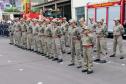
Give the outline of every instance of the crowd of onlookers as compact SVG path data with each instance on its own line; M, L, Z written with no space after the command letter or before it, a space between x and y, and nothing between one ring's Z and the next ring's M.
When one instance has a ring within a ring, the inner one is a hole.
M0 36L7 36L8 38L9 34L9 31L8 31L10 23L6 21L1 21L0 24Z

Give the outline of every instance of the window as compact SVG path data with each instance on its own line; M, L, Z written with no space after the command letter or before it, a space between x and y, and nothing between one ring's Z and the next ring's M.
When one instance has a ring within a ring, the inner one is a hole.
M109 12L108 25L108 32L111 32L109 33L113 32L114 22L113 20L116 18L120 18L120 6L111 6L113 7L109 7Z
M125 6L125 21L126 19L126 4Z
M78 7L74 10L76 10L76 14L77 20L78 20L83 17L85 17L85 12L84 7Z

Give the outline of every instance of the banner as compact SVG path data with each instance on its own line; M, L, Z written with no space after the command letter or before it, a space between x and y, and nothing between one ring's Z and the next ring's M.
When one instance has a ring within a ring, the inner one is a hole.
M29 13L31 9L31 0L22 0L22 5L24 13Z

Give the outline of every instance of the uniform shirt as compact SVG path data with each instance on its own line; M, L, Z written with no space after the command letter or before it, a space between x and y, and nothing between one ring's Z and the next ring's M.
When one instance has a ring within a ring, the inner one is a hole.
M29 26L27 29L27 33L30 34L32 34L32 27Z
M24 23L21 27L21 31L24 32L28 31L27 30L27 25L25 24Z
M75 39L78 40L76 39L80 40L80 32L78 27L74 27L76 28L73 28L71 33L72 37L72 39Z
M107 31L105 27L103 26L100 27L102 28L96 27L96 33L97 37L105 37L107 33L106 34Z
M49 23L46 27L45 31L45 35L49 37L52 37L53 33L52 32L52 25L50 24Z
M44 26L42 24L39 28L39 35L42 36L44 35Z
M15 25L15 31L17 32L21 32L21 25L19 23Z
M113 35L122 35L124 33L124 29L122 25L120 24L116 26L114 26L113 31Z
M103 26L104 32L107 37L108 34L108 29L106 23L104 23Z
M93 45L93 35L91 33L87 35L83 34L81 39L82 41L82 45L87 45L85 46L89 45Z
M62 31L60 26L57 26L53 27L53 31L52 29L53 33L53 37L59 37L59 39L62 35Z
M38 35L38 27L40 27L36 24L33 24L32 27L33 33L34 35Z
M65 33L68 33L68 22L64 22L61 27L62 29L62 34L65 35Z
M89 27L92 32L96 32L96 30L97 24L95 23L93 23L89 25Z

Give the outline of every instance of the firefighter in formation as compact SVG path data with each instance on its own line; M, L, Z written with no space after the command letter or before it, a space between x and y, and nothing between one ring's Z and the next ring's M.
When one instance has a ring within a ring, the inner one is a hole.
M98 20L100 21L95 22L93 18L89 18L90 23L87 24L84 18L81 18L79 21L80 26L77 25L77 21L73 19L72 19L68 22L67 23L66 18L60 19L56 18L52 20L45 18L41 19L43 20L31 19L27 20L23 19L15 19L12 24L11 24L9 29L10 35L10 44L12 44L20 48L31 51L36 52L36 53L46 57L51 60L53 61L57 61L59 63L65 61L64 58L64 54L70 54L70 64L67 66L75 66L78 68L82 68L82 72L87 72L85 73L89 74L93 73L93 60L94 56L93 53L96 53L97 55L94 60L94 62L101 63L105 63L107 62L106 59L108 53L107 46L107 35L108 33L106 24L104 23L104 19ZM113 47L113 54L109 57L115 57L116 55L116 48L118 44L120 52L121 53L120 58L121 59L123 59L122 40L122 35L124 31L124 29L122 25L120 23L119 19L114 19L115 25L113 29L114 33L113 34L114 38Z

